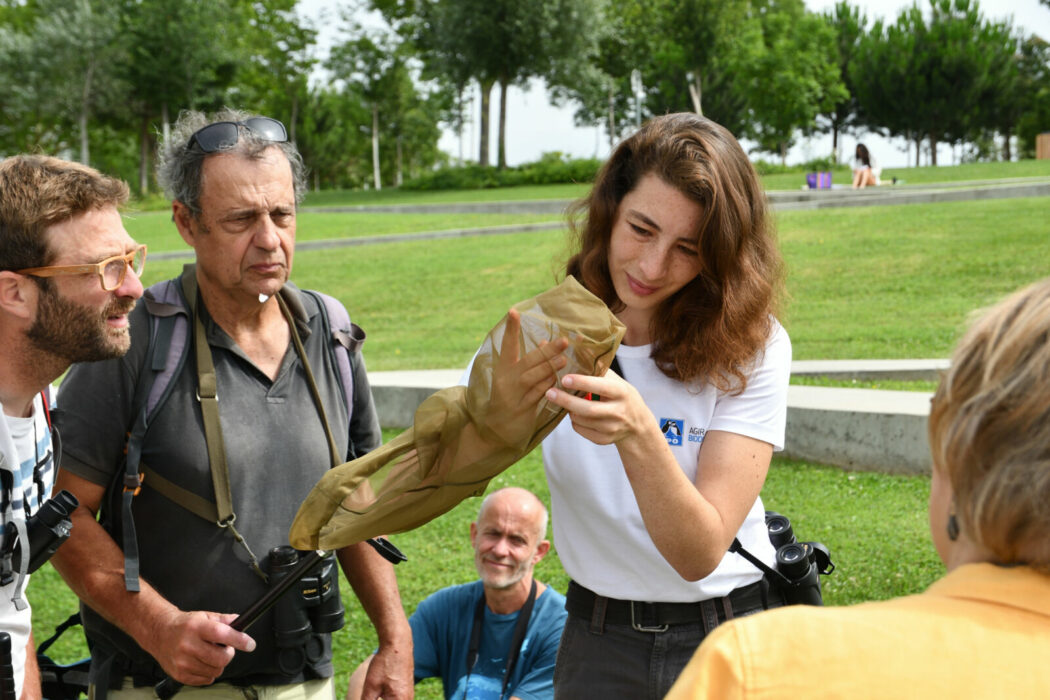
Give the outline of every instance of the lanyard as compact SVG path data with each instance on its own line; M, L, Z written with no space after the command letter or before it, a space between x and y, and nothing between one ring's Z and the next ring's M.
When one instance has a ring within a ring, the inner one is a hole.
M533 579L528 597L518 616L508 652L506 668L504 672L500 697L501 700L506 692L509 681L517 662L536 598L537 582ZM465 689L469 688L469 676L479 657L481 636L486 606L484 589L475 608L467 658L467 681L464 685Z

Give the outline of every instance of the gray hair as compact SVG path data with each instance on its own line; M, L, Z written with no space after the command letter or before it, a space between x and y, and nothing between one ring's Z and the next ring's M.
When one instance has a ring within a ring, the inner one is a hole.
M201 112L188 110L181 112L168 137L158 146L157 179L167 197L184 205L198 218L201 212L200 203L203 162L214 153L205 153L199 148L190 148L190 139L198 130L212 123L225 121L242 122L256 115L245 111L224 108L210 117ZM278 148L286 157L291 167L296 205L301 203L306 191L306 176L304 163L295 145L290 142L274 142L260 138L249 129L240 126L238 143L233 147L220 152L233 153L251 159L258 159L268 148Z

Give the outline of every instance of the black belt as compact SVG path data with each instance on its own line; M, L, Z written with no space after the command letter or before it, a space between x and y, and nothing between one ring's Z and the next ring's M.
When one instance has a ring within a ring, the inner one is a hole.
M763 580L734 590L728 596L700 601L683 603L630 601L604 597L570 580L566 598L566 609L571 615L594 622L598 618L606 624L628 625L638 631L653 632L665 631L670 625L702 623L709 627L716 617L718 622L770 607L779 607L782 603L776 593Z

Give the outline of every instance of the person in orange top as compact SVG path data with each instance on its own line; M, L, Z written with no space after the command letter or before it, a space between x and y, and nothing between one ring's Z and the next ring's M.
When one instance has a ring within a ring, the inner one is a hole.
M716 629L700 647L666 698L670 700L693 698L875 697L1043 697L1050 684L1050 511L1050 277L1017 292L988 311L963 337L932 401L929 430L933 464L928 517L934 545L948 572L920 595L839 608L789 607L730 622Z

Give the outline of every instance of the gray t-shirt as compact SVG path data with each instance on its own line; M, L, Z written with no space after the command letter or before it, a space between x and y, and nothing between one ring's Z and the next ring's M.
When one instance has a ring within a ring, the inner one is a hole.
M321 476L332 466L328 443L297 352L291 342L274 382L259 370L201 307L201 312L216 371L218 402L237 528L266 570L271 548L288 544L288 530L301 502ZM194 515L150 488L148 477L133 505L143 578L180 609L240 613L265 592L267 586L249 567L247 554L228 532ZM110 485L123 466L124 441L133 417L131 404L148 345L149 320L142 302L131 315L132 346L125 358L73 366L61 387L59 426L63 436L63 468L96 484ZM214 503L215 499L199 405L191 323L185 368L173 380L172 393L150 423L143 440L141 463L166 479ZM282 293L292 311L341 455L347 455L350 434L358 456L380 445L381 439L362 358L354 356L354 426L350 426L338 372L333 362L317 300L288 284ZM272 610L248 630L258 643L255 652L235 655L220 680L275 684L302 679L281 673L277 666ZM89 610L84 611L87 636L127 655L140 675L153 662L131 639ZM306 678L332 675L330 639L324 634L322 656L307 665Z

